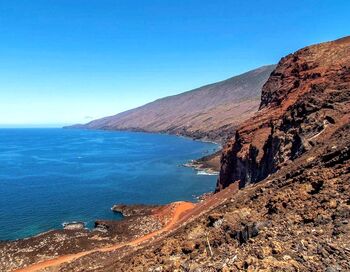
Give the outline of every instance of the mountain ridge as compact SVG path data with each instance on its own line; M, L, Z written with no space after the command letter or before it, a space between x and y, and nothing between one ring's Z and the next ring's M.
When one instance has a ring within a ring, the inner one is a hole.
M267 65L258 68L222 81L210 84L188 91L178 94L158 99L145 105L110 116L94 120L84 125L75 125L70 127L77 128L117 130L125 130L151 132L166 133L187 136L197 139L201 139L221 141L233 133L235 126L252 115L258 108L260 97L261 88L276 65ZM232 116L236 116L234 121Z

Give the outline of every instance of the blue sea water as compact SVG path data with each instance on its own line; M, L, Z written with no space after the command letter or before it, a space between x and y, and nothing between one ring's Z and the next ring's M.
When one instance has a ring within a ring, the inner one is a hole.
M31 236L55 228L61 228L63 222L74 221L85 221L90 227L96 219L120 219L120 215L112 213L110 209L116 203L163 204L179 200L195 201L195 196L214 189L216 177L197 175L195 170L181 166L184 163L212 152L218 148L215 144L199 142L184 138L167 135L125 132L55 129L0 129L0 240L11 240Z

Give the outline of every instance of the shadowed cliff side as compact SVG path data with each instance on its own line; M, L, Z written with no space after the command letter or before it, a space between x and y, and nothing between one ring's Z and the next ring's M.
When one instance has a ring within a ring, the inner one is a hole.
M281 59L277 67L263 87L260 108L256 114L240 126L235 135L225 146L221 160L221 167L220 176L217 183L217 190L220 190L235 182L239 182L241 188L248 184L260 181L275 172L287 163L294 160L320 143L327 141L335 130L340 126L349 122L350 72L350 36L334 41L310 46L302 49Z

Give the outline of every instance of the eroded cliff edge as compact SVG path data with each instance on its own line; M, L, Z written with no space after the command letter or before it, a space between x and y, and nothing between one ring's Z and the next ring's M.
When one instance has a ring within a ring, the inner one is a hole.
M232 183L238 182L241 188L249 184L259 182L285 165L299 157L320 143L326 142L339 127L349 122L350 56L350 36L334 41L310 46L302 49L281 59L277 66L263 87L260 107L258 113L243 123L237 130L233 139L229 140L223 151L220 174L217 184L217 190L221 190Z

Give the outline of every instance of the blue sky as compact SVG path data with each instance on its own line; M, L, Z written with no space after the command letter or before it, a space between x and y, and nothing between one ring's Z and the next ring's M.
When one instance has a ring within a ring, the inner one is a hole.
M299 1L167 0L39 0L0 0L0 125L57 125L88 121L135 107L158 98L182 92L209 83L215 82L266 64L276 63L283 56L307 45L350 35L350 1L311 0Z

